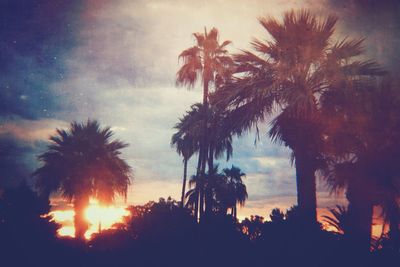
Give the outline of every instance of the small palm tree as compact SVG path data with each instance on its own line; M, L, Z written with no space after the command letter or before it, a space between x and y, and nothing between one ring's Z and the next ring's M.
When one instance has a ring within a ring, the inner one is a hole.
M59 193L63 197L73 203L75 214L74 225L75 223L75 236L82 239L87 229L88 225L84 217L84 209L88 206L90 197L93 197L104 203L111 203L117 194L126 197L128 187L130 183L131 173L131 168L124 160L120 158L120 149L124 148L128 145L118 140L111 140L113 133L109 127L101 128L97 121L89 120L85 123L72 122L68 130L63 130L57 129L57 134L50 137L51 144L48 147L47 151L39 156L39 160L44 164L33 173L36 178L36 186L41 194L47 197L52 193Z
M243 207L248 197L246 186L243 182L242 177L245 177L245 173L242 172L241 169L233 165L231 168L224 168L223 173L226 186L227 184L228 195L227 193L228 198L227 205L232 211L232 215L236 220L237 216L237 205L238 205Z
M271 212L270 217L271 222L274 223L280 224L284 222L285 218L285 214L278 208L274 208Z

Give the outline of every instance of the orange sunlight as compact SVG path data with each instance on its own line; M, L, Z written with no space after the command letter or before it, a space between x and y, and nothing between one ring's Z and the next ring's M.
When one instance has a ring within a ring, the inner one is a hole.
M85 234L85 238L89 240L91 238L92 234L97 233L102 230L111 229L115 223L122 222L124 217L130 214L126 207L127 206L117 206L113 205L105 206L101 205L97 200L91 198L89 206L85 209L85 216L89 224L89 228ZM73 210L56 210L48 213L53 216L55 222L61 224L61 228L57 231L59 236L66 236L73 237L75 236L74 219L74 214L75 214Z

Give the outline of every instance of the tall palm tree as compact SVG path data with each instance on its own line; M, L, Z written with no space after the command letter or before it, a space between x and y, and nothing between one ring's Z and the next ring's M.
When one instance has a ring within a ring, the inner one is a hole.
M373 74L377 72L376 66L370 62L358 61L354 58L362 53L362 40L343 40L336 43L333 38L337 17L330 16L325 19L320 19L304 10L297 12L292 11L285 13L282 23L272 18L262 18L258 21L271 37L271 41L253 40L252 45L255 52L245 51L235 56L235 61L238 66L236 78L226 84L215 94L212 101L231 109L231 123L233 131L239 135L249 130L272 115L276 115L272 121L269 133L272 140L291 148L296 170L297 192L297 200L300 214L307 224L316 224L316 188L315 173L322 163L321 151L324 139L324 121L321 115L321 108L320 99L323 94L347 83L350 77Z
M57 133L49 138L51 142L46 152L40 155L39 160L44 164L33 173L36 178L36 186L42 195L49 197L51 193L57 193L74 204L75 216L74 220L75 228L75 236L82 239L88 227L88 224L84 216L84 210L88 206L90 197L94 197L103 203L111 203L114 199L116 195L126 196L131 176L131 168L124 160L120 158L120 150L126 147L126 144L118 140L112 140L113 133L109 127L101 128L98 122L94 120L89 120L85 123L72 122L68 130L57 129Z
M180 86L186 86L191 89L199 79L203 86L203 105L208 108L208 101L210 86L218 87L229 79L232 70L233 62L226 49L226 46L230 44L230 41L225 41L220 44L219 41L219 33L217 29L213 27L208 33L205 27L204 33L195 33L193 34L196 40L196 45L185 50L179 55L179 59L182 59L183 64L177 73L176 84ZM208 135L207 128L206 114L204 114L203 127L202 131L203 133L198 158L198 166L199 166L197 175L201 178L205 173L206 164L208 155L206 140ZM200 211L204 210L202 198L203 198L203 194L201 187L199 200L200 202Z

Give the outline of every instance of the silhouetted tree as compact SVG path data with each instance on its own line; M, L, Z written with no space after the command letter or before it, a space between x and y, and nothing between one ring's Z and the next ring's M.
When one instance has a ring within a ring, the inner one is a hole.
M266 42L256 40L252 42L255 53L246 51L235 56L238 74L235 79L218 90L214 101L224 106L229 106L232 111L231 120L233 131L239 134L266 120L267 116L277 114L271 123L269 134L272 140L291 148L296 170L296 177L298 193L297 197L299 209L304 220L311 224L316 223L316 195L315 172L322 165L322 155L324 120L321 116L321 106L318 99L329 91L339 87L351 77L356 77L360 75L377 74L375 63L358 61L354 58L362 53L362 40L343 40L336 43L333 38L337 18L331 15L325 19L320 19L304 10L297 12L292 11L285 13L282 23L272 18L260 18L260 23L273 40Z
M243 233L251 240L256 240L261 237L262 234L264 229L264 218L260 216L256 215L251 215L250 220L249 218L245 218L241 223L241 228Z
M226 186L227 193L226 196L226 206L230 208L232 212L232 216L237 220L237 205L244 206L248 196L245 184L244 185L242 178L246 175L241 170L241 169L233 165L232 167L223 169L224 186Z
M57 134L50 137L51 144L48 147L47 151L39 156L39 160L44 164L32 174L36 177L36 186L39 190L42 196L49 197L50 193L59 193L63 197L73 202L75 213L75 236L82 239L88 227L84 214L84 210L89 203L89 197L93 197L104 203L111 203L117 193L126 197L128 185L130 184L131 170L129 166L124 160L120 158L120 150L128 145L118 140L111 140L113 133L109 127L101 128L97 121L88 120L87 123L79 123L73 122L68 130L57 129Z
M283 223L284 219L285 221L285 216L283 212L278 208L274 208L271 212L270 217L271 222L274 223Z

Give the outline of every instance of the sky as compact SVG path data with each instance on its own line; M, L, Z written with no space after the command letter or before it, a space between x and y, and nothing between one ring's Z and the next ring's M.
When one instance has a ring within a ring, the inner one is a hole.
M30 173L40 165L35 157L46 149L48 137L58 128L65 128L73 121L85 122L88 118L99 120L103 126L111 126L116 137L130 144L123 152L122 157L133 167L134 177L128 196L128 204L142 204L148 201L170 196L179 200L183 168L182 160L170 145L174 125L193 103L201 101L202 95L200 85L191 90L175 87L175 76L179 67L178 54L195 43L192 33L215 27L219 29L221 40L231 40L230 52L234 53L244 49L250 49L250 41L254 38L265 40L269 38L257 21L261 16L271 16L279 19L286 10L306 8L319 15L333 14L339 17L336 38L348 36L354 38L365 37L366 55L377 60L391 70L398 71L400 36L399 4L394 1L350 0L302 0L252 0L248 1L230 0L203 1L163 0L77 0L73 1L3 0L0 4L0 61L0 187L14 186L24 179L31 185ZM247 174L245 180L249 196L246 206L238 211L240 217L258 214L266 217L273 207L288 208L296 203L295 173L290 163L290 151L269 141L266 134L269 125L261 125L260 140L254 145L255 133L251 132L242 138L234 140L234 157L227 163L223 158L219 161L221 168L234 165L239 167ZM321 209L345 202L343 195L331 195L322 181L318 184L318 205ZM195 160L191 160L188 173L194 173Z

